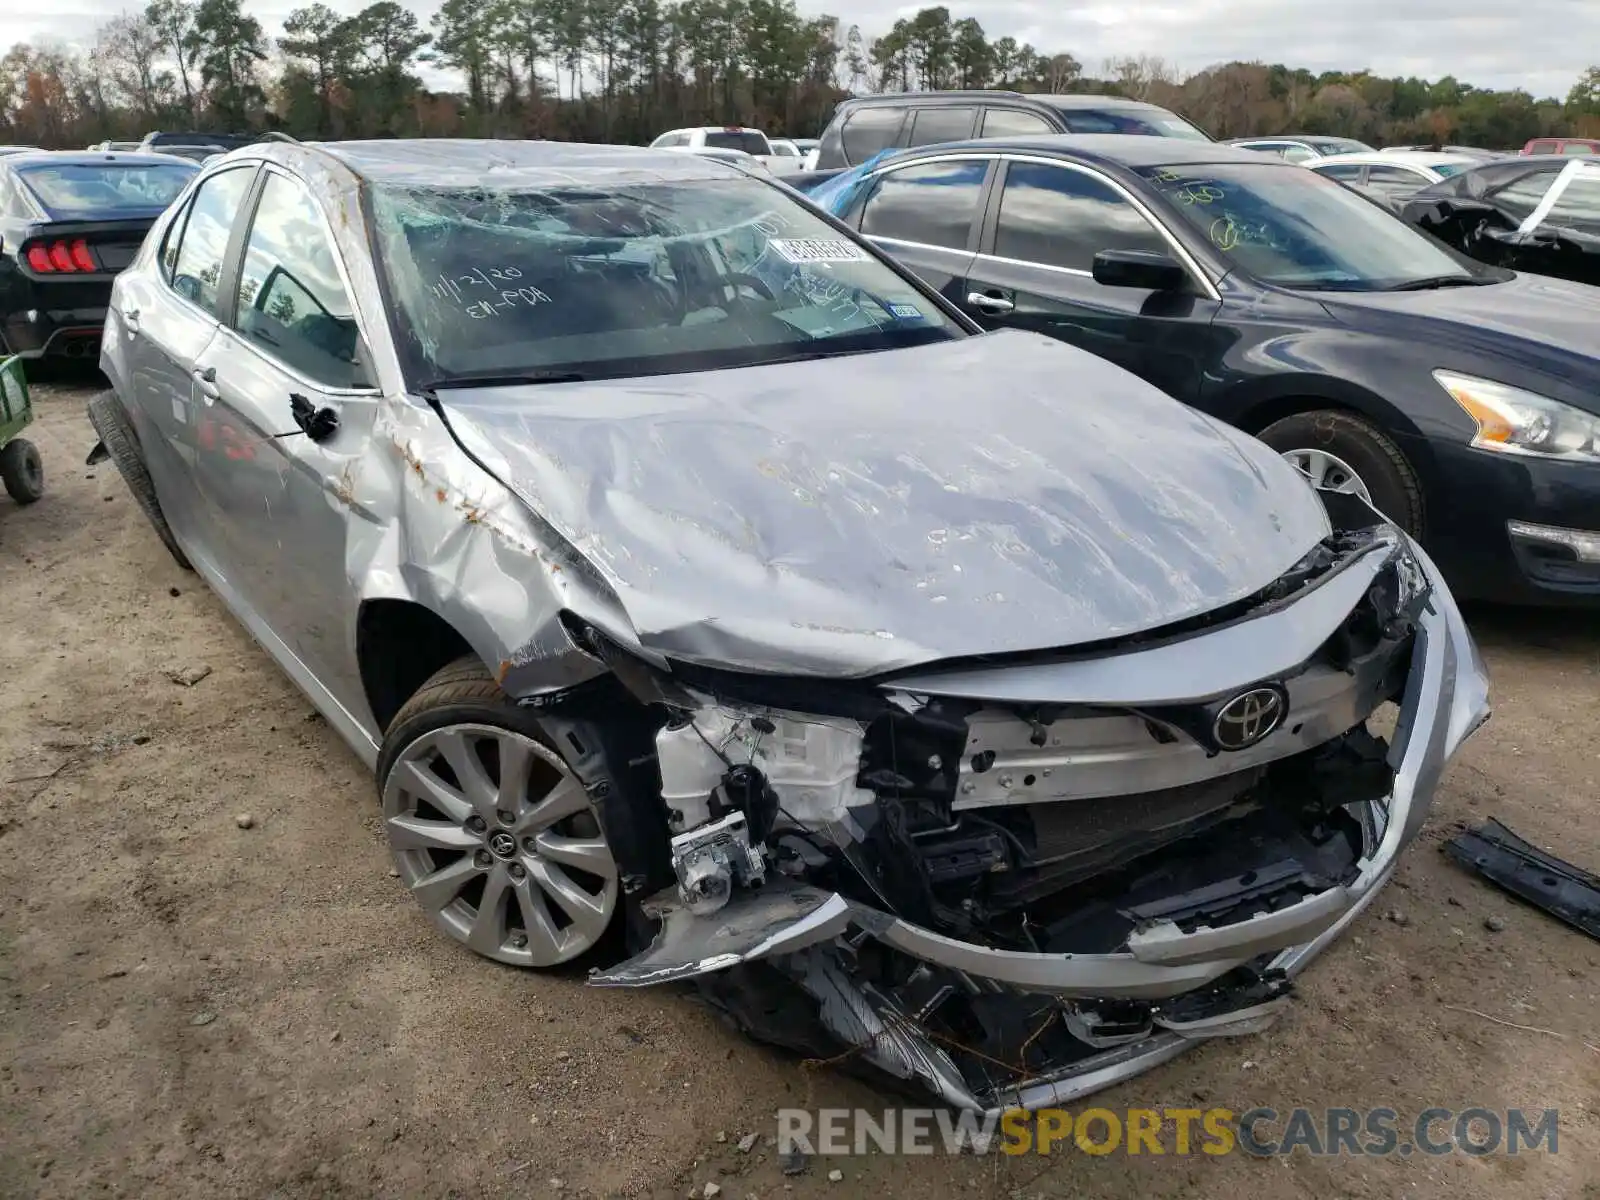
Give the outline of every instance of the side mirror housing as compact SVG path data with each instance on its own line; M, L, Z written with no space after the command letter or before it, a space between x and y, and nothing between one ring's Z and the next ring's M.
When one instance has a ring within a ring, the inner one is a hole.
M1189 277L1187 271L1180 263L1166 253L1140 250L1114 250L1103 250L1094 256L1092 263L1092 275L1095 281L1106 286L1135 288L1154 291L1180 291L1188 287Z

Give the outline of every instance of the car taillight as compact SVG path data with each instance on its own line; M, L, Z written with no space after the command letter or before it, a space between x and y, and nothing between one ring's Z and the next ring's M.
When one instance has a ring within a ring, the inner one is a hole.
M86 239L79 238L70 241L62 239L49 243L36 243L28 247L25 257L31 269L38 273L93 273L102 269Z

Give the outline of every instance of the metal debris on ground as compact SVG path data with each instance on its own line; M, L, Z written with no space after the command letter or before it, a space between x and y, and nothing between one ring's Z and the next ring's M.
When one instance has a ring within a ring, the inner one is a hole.
M1600 878L1575 866L1536 849L1493 818L1477 829L1465 831L1443 845L1444 852L1460 865L1478 873L1503 890L1539 908L1593 938L1600 939ZM1495 932L1505 926L1497 917L1485 920L1485 927Z

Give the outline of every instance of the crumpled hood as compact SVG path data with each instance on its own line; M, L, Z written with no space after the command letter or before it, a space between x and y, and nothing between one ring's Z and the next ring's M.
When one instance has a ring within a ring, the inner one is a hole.
M598 569L615 590L641 644L662 655L739 670L856 677L962 656L1069 646L1152 629L1242 598L1272 582L1328 532L1327 516L1303 478L1262 444L1188 409L1116 366L1037 334L1006 331L908 350L721 371L586 383L440 390L440 401L458 439Z

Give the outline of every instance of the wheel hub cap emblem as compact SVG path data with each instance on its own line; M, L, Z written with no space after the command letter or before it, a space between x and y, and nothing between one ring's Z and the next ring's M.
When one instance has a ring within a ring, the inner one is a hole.
M517 843L513 835L504 831L497 831L489 837L487 844L491 851L501 858L510 858L515 854Z

